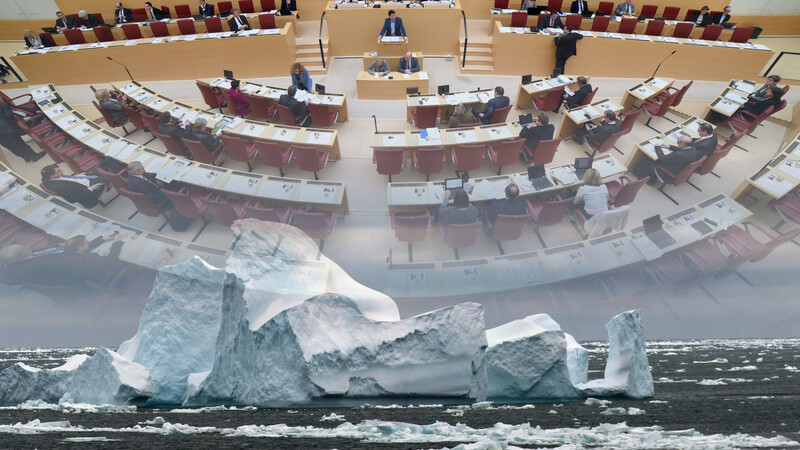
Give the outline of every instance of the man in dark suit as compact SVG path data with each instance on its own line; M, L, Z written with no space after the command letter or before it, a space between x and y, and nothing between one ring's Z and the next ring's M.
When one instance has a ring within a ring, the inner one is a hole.
M207 3L205 0L199 0L199 10L198 8L199 13L198 14L204 18L208 17L212 17L214 14L214 10L212 5Z
M78 27L78 25L74 18L66 16L63 12L57 10L56 14L58 18L55 24L55 28L60 31L67 29L73 29Z
M709 13L709 6L703 6L700 11L696 11L690 16L688 21L693 23L696 27L704 27L711 23L711 16Z
M587 11L588 11L588 6L586 1L584 0L577 0L572 2L571 7L571 13L578 14L582 14Z
M88 29L93 28L99 25L99 21L97 19L94 15L89 15L85 10L81 10L78 14L78 26L84 29Z
M170 113L165 111L166 112L160 112L158 116L158 127L157 132L161 134L170 136L176 139L180 143L184 156L188 157L189 154L185 145L181 138L186 137L190 138L190 132L184 128L173 122Z
M309 109L306 103L298 101L295 97L297 89L294 85L288 87L286 94L282 94L279 99L279 104L289 108L295 120L295 124L299 126L306 126L310 120L309 113Z
M776 108L779 106L782 97L784 93L783 89L773 85L768 91L764 100L756 101L749 101L742 106L739 111L746 111L756 116L762 114L768 107L772 106ZM741 117L750 122L756 120L753 116L742 113Z
M764 85L758 89L753 92L748 96L750 100L756 101L760 101L766 99L767 93L772 86L777 86L781 79L779 75L772 74L767 77Z
M588 137L598 144L604 142L610 135L620 132L620 123L617 119L615 112L607 109L604 114L604 118L599 126L591 122L587 123L582 127L575 130L574 141L581 145L584 145L584 139Z
M482 124L486 124L490 122L495 110L506 107L511 103L508 97L504 95L504 90L502 86L497 86L494 91L495 97L489 100L482 111L477 114L478 118Z
M579 86L578 90L574 91L572 95L568 95L565 91L562 96L562 97L554 111L554 112L558 112L563 102L566 102L566 106L570 109L581 105L585 99L592 91L592 87L584 76L578 76L577 81Z
M410 74L421 71L420 70L417 58L413 57L411 52L406 52L403 58L401 58L399 62L397 71L401 73Z
M158 180L152 180L146 176L142 162L135 161L128 164L127 169L128 176L127 181L128 189L133 192L140 193L146 196L154 205L158 206L160 212L164 213L172 209L173 205L161 191L162 186Z
M115 5L116 9L114 13L115 21L118 24L128 23L133 21L133 17L130 9L124 8L121 2L117 2Z
M577 41L584 37L579 33L574 33L571 26L567 25L565 28L566 33L563 35L555 38L556 52L556 64L553 75L560 75L564 73L567 59L572 56L577 54L576 45Z
M718 142L717 136L714 133L713 127L708 123L704 123L699 126L698 133L701 138L694 138L692 144L696 152L696 158L698 159L704 156L708 158L713 154L716 149Z
M660 146L655 146L655 151L658 157L657 161L648 161L651 166L648 172L652 179L647 184L654 184L657 182L656 171L656 167L661 167L673 174L676 175L690 164L696 161L699 157L690 137L686 136L682 136L678 138L678 146L669 146L670 154L665 155ZM658 170L658 174L665 182L672 183L675 178L662 170Z
M498 214L507 215L523 215L527 214L527 208L525 202L518 200L519 190L518 185L511 183L505 187L506 199L494 200L488 202L486 213L488 223L493 226ZM486 227L485 229L487 236L491 238L493 229Z
M22 140L21 136L23 132L16 123L15 118L15 114L10 104L0 99L0 144L12 152L12 153L28 162L33 162L37 161L43 157L45 153L44 151L38 154L27 144Z
M711 19L711 23L717 25L721 25L725 23L730 21L731 17L731 6L726 6L721 14L717 14Z
M383 26L379 34L378 39L378 43L384 35L389 36L403 36L406 42L408 42L408 38L401 18L397 17L396 13L393 9L388 12L388 17L385 21Z
M296 0L281 0L279 11L280 16L286 16L290 15L297 10ZM297 19L300 19L299 15L297 15Z
M519 136L526 139L520 158L526 161L533 161L536 148L541 140L552 140L555 132L554 125L549 124L549 119L546 114L541 113L532 123L528 124L521 129Z
M59 195L71 203L78 203L87 208L92 208L99 204L99 197L103 192L106 180L96 175L65 175L60 167L56 163L45 167L41 171L42 181L45 187Z
M538 26L540 30L547 28L556 28L563 29L564 26L558 15L558 11L551 11L549 16L546 16L540 21Z
M148 20L156 21L168 18L168 15L163 11L157 8L153 7L150 1L144 3L144 8L146 12Z
M231 32L236 32L242 30L249 30L250 28L249 23L246 17L241 15L241 12L237 9L231 9L232 17L228 21Z
M620 15L626 14L635 15L635 6L631 0L626 0L618 5L615 11L615 15L622 16Z

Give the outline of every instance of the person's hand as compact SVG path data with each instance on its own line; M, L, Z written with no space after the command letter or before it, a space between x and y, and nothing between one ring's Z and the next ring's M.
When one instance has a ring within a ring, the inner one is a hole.
M528 124L527 123L526 128L530 128L529 129L534 127L535 126L535 122L534 124L533 122Z
M405 72L405 73L409 75L413 73L410 69L406 69Z
M446 189L444 192L444 197L445 199L449 199L451 194L451 191Z
M119 235L118 233L114 233L103 237L104 242L105 241L108 241L114 239Z
M380 43L381 41L381 36L378 36L377 42Z
M479 118L480 117L483 117L484 115L484 113L478 113Z
M89 188L90 190L95 191L103 189L105 187L101 184L95 184Z
M407 44L408 41L408 37L406 36L405 38L404 36L404 40Z

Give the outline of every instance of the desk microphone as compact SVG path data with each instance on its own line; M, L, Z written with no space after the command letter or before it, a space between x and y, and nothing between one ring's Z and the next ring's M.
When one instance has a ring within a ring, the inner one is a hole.
M651 78L653 78L657 75L656 74L660 68L664 61L665 61L677 52L677 50L673 50L668 56L661 60L661 61L656 68Z
M131 81L135 81L131 74L126 65L113 59L112 58L107 56L107 59L118 64L122 65L125 69L131 80Z
M374 121L375 133L378 133L378 131L376 115L372 115L372 117Z

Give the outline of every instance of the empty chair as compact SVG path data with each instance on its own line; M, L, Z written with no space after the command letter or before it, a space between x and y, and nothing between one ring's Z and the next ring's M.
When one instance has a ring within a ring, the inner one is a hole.
M775 230L779 230L781 226L787 222L791 222L796 224L800 224L800 201L789 195L786 195L779 199L773 200L769 203L769 207L773 210L776 211L781 218L781 221L772 228Z
M110 42L115 40L111 28L103 26L99 26L92 29L99 42Z
M426 174L426 181L430 180L430 174L436 174L441 172L444 160L445 160L445 151L444 147L431 147L427 148L419 148L414 150L412 154L412 159L414 166L419 173Z
M263 13L258 15L260 29L272 29L277 28L275 17L275 14Z
M736 27L733 32L729 41L736 43L747 43L751 37L755 29L748 27Z
M468 177L469 170L479 170L486 146L483 144L474 144L472 145L458 145L451 150L451 157L456 170L456 176L461 177L461 172L465 172Z
M501 141L499 144L489 145L487 152L490 160L498 165L498 169L497 174L500 175L503 167L517 163L526 140L523 138L518 139Z
M290 207L284 207L273 205L268 205L262 202L257 202L249 201L244 206L248 218L253 218L258 220L274 222L287 224L290 220L292 211Z
M752 286L752 284L734 270L745 261L756 262L763 259L770 254L772 250L784 243L795 238L800 232L800 227L794 230L783 234L776 234L769 231L765 228L751 221L744 221L744 230L736 225L729 226L726 230L719 233L715 236L715 240L723 244L730 253L737 256L734 260L738 262L737 266L733 267L730 263L725 270L732 271L745 281ZM759 239L750 231L752 228L759 231L763 238L766 237L766 243ZM715 277L721 277L727 273L720 273Z
M147 111L142 110L138 111L141 118L147 128L151 130L155 129L156 131L158 128L158 117L156 114L147 112Z
M220 113L222 113L221 105L224 103L224 98L220 93L219 95L215 92L214 88L208 85L197 82L196 81L196 85L200 91L204 101L210 108L219 108ZM151 26L155 24L161 22L153 22Z
M149 127L145 123L139 111L133 108L123 104L120 104L127 115L131 123L139 130L143 130L148 131ZM156 138L154 137L149 140L142 145L145 145L151 141Z
M329 151L327 149L321 152L314 147L298 146L293 146L292 149L295 161L297 161L298 167L301 170L314 172L315 181L319 179L317 172L322 169L327 165L329 155Z
M688 165L676 175L670 172L663 167L656 165L653 171L658 179L662 183L658 190L678 206L679 203L663 191L667 184L672 184L673 186L677 186L685 182L696 189L701 190L688 181L689 176L705 161L706 157L704 156L696 161Z
M126 39L129 40L142 39L143 37L140 29L138 24L123 24L122 29Z
M720 179L719 175L715 174L713 170L720 159L727 155L736 144L744 135L744 133L738 133L731 137L726 137L716 132L718 140L719 139L726 141L723 143L718 143L714 152L708 158L698 169L698 174L703 175L710 173Z
M668 87L667 91L663 92L657 96L658 99L663 100L670 96L670 92L674 93L677 92L677 94L673 100L670 106L675 107L679 105L684 97L686 93L693 83L694 80L690 81L680 89L677 89L673 87Z
M561 11L562 7L563 0L549 0L548 3L547 10L550 11Z
M470 246L474 244L482 228L482 222L476 222L468 224L450 224L445 228L440 220L440 228L445 244L454 249L455 258L459 259L458 249Z
M324 241L330 234L334 228L337 217L336 211L310 210L295 209L291 212L294 225L300 229L312 239L320 239L320 252L324 245Z
M404 167L406 160L405 149L375 148L373 151L373 163L376 164L378 173L382 175L388 175L390 183L392 180L392 175L401 173Z
M276 9L275 0L260 0L261 11L268 12Z
M582 22L583 16L579 14L571 14L567 15L565 24L570 26L577 31L581 29Z
M282 148L276 142L254 141L259 156L261 160L266 166L278 168L281 176L285 176L282 167L289 163L292 157L292 148Z
M244 94L247 99L251 109L251 115L256 118L262 120L270 120L277 112L276 106L267 99L263 97L248 94Z
M146 11L144 8L135 8L131 9L131 14L134 22L144 22L148 19Z
M222 15L229 14L232 9L233 9L232 2L230 1L219 1L216 6L217 6L218 10L218 14Z
M636 26L638 22L635 18L626 17L628 18L622 18L620 23L618 32L626 34L634 34Z
M275 103L280 121L283 125L294 126L300 126L305 120L305 116L298 116L296 119L289 107Z
M654 100L647 101L642 108L649 116L645 125L654 130L659 131L649 125L653 117L663 117L668 111L673 102L676 99L678 92L670 94L662 101L660 103Z
M510 27L526 27L527 25L528 15L526 11L516 11L512 13L511 18L511 22Z
M639 116L642 114L643 110L641 109L637 109L623 115L620 127L620 131L624 132L624 134L628 134L632 129Z
M258 150L255 143L246 143L241 138L224 134L221 134L220 138L227 154L229 158L233 160L247 163L248 171L252 171L253 168L250 162L256 155Z
M194 23L194 20L188 19L182 19L177 21L179 31L181 35L190 35L197 34Z
M500 241L509 241L519 239L530 218L529 214L516 215L498 214L493 223L487 219L486 224L492 231L492 238L498 242L498 249L504 254Z
M680 7L666 6L664 9L662 16L667 20L677 20L678 15L680 11Z
M674 254L669 254L658 258L644 265L641 269L642 276L651 287L663 290L673 289L684 284L686 280L693 276L692 272L686 267L679 256Z
M62 32L69 44L73 45L80 44L85 44L86 42L82 29L63 29Z
M543 199L526 200L527 207L533 221L536 225L535 231L539 240L543 247L547 246L540 234L538 229L542 226L550 226L560 223L573 201L573 198L562 199L556 195L556 200L550 201Z
M615 180L605 183L609 194L609 204L618 207L632 203L641 187L651 178L649 176L635 181L626 176L622 176L619 180Z
M429 210L422 212L400 212L390 211L391 225L397 239L408 244L408 248L409 262L413 262L413 242L423 241L427 237L428 229L431 224L431 216Z
M504 9L508 9L509 4L509 0L494 0L494 8Z
M714 41L718 40L721 33L724 27L720 25L707 25L704 30L702 34L700 39Z
M694 28L694 24L690 22L680 22L676 24L676 25L672 35L673 38L680 38L684 39L690 36Z
M185 18L191 18L192 16L190 8L188 4L182 4L180 5L175 5L175 12L178 19Z
M683 21L688 22L694 14L698 12L699 10L689 8L691 9L687 9L686 13L683 19Z
M561 86L561 88L549 90L544 97L532 97L532 102L535 107L541 111L554 111L558 106L564 92L565 88Z
M586 136L586 142L593 151L592 156L598 153L602 154L612 149L619 138L627 132L621 131L608 136L603 142L597 142L589 135Z
M120 187L118 190L119 194L127 198L133 202L137 210L127 219L129 220L140 213L146 216L158 218L162 214L159 208L162 204L154 204L148 197L141 193L129 191L128 189ZM167 223L166 220L157 231L161 231Z
M192 192L184 188L177 192L165 189L161 189L161 191L173 205L178 214L189 219L203 219L203 224L192 240L193 243L204 230L210 222L204 217L208 207L203 203L202 198L208 196L208 193L202 192Z
M172 15L168 6L162 5L161 5L160 9L161 9L164 14L165 14L167 18L172 18Z
M489 124L495 124L507 122L506 121L509 113L513 105L508 105L508 106L501 108L496 109L492 114L492 116L488 123Z
M597 11L599 11L606 15L606 16L610 16L614 11L614 3L609 1L600 1L599 4Z
M549 163L553 161L555 155L562 140L561 138L555 138L557 139L540 141L537 146L534 152L534 157L531 162L536 165ZM527 149L528 153L530 154L530 149Z
M208 17L204 18L204 22L206 27L206 31L209 33L220 33L224 31L222 27L221 21L219 17L216 16L212 17Z
M209 151L207 147L202 142L184 138L182 138L182 141L195 161L206 164L216 165L222 155L224 147L221 142L213 151Z
M659 36L662 34L665 23L663 20L649 20L644 34L650 36Z
M338 111L331 111L329 106L324 104L310 104L308 106L311 119L314 126L323 127L329 127L336 123L338 116Z
M761 114L757 116L748 111L741 111L731 116L722 123L726 125L736 132L743 132L749 135L755 130L760 123L773 113L775 108L772 106L768 106ZM786 101L782 100L781 104L785 107ZM746 117L752 118L749 121Z
M591 30L593 32L606 32L608 28L610 20L610 17L606 16L596 16L593 18Z
M224 226L228 227L232 225L234 221L244 219L247 213L244 206L246 202L242 200L237 200L227 199L221 196L210 195L200 199L205 206L213 221Z
M418 106L411 110L412 120L415 126L420 129L436 127L439 117L439 105L430 105L428 106Z
M240 0L238 3L240 12L243 14L250 14L255 12L254 5L252 0Z
M641 11L641 15L644 15L646 18L651 19L655 18L657 11L657 5L643 5Z
M153 34L153 37L165 37L170 36L170 32L166 23L164 22L157 21L150 23L150 29Z

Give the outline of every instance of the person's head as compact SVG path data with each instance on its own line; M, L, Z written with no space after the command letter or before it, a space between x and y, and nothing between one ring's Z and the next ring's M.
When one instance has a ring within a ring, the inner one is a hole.
M502 86L498 86L494 89L495 97L499 97L504 95L504 90Z
M31 30L29 29L27 29L23 31L23 35L26 37L31 38L36 38L36 34Z
M152 3L150 2L145 2L144 4L144 8L149 11L150 10L152 9Z
M389 18L393 21L395 20L396 16L396 12L393 10L389 10L388 15Z
M78 13L78 17L82 19L88 19L88 13L84 10L80 10Z
M169 112L163 111L165 112L160 112L158 115L158 123L161 124L166 124L171 122L172 118Z
M774 98L779 99L783 96L784 92L783 89L780 88L776 86L772 86L767 92L768 97L770 98Z
M598 170L593 168L588 168L585 173L583 179L584 184L591 186L600 186L602 183L602 179Z
M461 209L469 207L469 198L466 192L462 188L455 191L453 203L456 208L461 208Z
M556 19L558 16L558 11L554 10L550 12L550 15L552 19Z
M72 237L64 242L63 247L64 253L84 253L88 251L89 243L87 238L84 234Z
M701 136L705 137L706 136L710 136L713 132L713 128L711 124L707 123L702 123L699 127L698 132Z
M117 2L115 5L115 7L118 11L119 10L123 9L123 6L121 2Z
M13 244L0 248L0 264L7 264L22 260L28 257L31 252L31 248L27 246L18 244Z
M238 92L240 84L240 80L236 79L235 79L231 81L231 89L237 90Z
M604 111L604 116L605 120L609 122L613 122L616 121L617 117L615 112L609 109Z
M692 142L692 138L688 136L683 135L679 137L677 141L678 147L683 148L687 148L691 146Z
M406 61L410 61L411 57L412 57L412 53L409 51L407 51L404 56L404 58Z
M566 25L565 28L566 31L569 32L573 31L573 27L570 25Z
M192 129L196 131L201 131L199 132L205 131L205 130L207 126L207 120L203 118L196 118L192 125Z
M240 10L235 8L231 10L231 14L235 17L238 17L240 14Z
M771 75L767 77L766 82L767 85L773 85L778 83L781 81L781 77L778 75Z
M723 9L723 13L727 15L730 15L731 11L731 6L727 6Z
M302 64L298 63L294 63L296 64L293 64L291 70L294 75L299 75L305 72L305 68Z
M626 0L627 5L628 4L632 4L632 1L634 0Z
M110 98L110 94L106 88L100 88L102 89L97 89L95 92L95 96L98 101L103 101L109 98Z
M542 126L547 125L549 124L549 120L548 116L544 114L541 114L536 117L536 121L538 125Z
M206 2L204 1L206 0L199 0L199 5L204 6Z
M57 18L62 20L65 19L66 16L65 15L62 11L57 11L56 14Z
M377 56L375 61L379 66L383 64L383 58L379 56Z
M464 114L465 110L465 109L464 105L459 103L459 104L456 105L454 109L456 114Z
M291 97L294 97L297 91L297 90L296 86L292 85L290 85L287 89L287 95Z
M700 11L701 14L707 14L710 10L709 6L703 6Z
M583 76L579 76L577 79L578 84L581 86L586 85L587 83L587 79Z
M134 161L130 163L129 163L127 167L127 170L128 174L133 175L142 175L144 172L144 168L143 164L139 161Z
M511 183L505 187L505 195L507 199L513 199L517 198L520 192L518 187L515 183Z
M53 164L46 166L41 169L41 176L43 181L59 178L63 175L63 171L61 169L58 164Z

